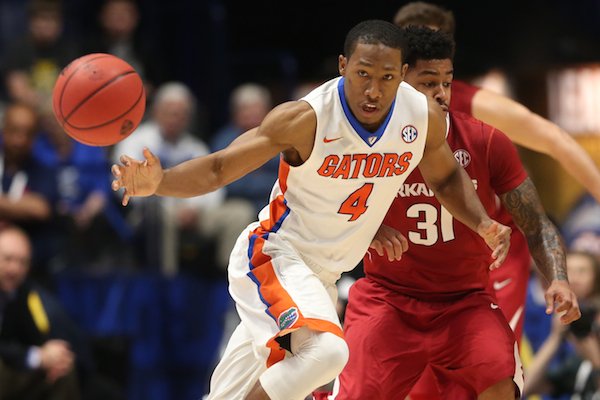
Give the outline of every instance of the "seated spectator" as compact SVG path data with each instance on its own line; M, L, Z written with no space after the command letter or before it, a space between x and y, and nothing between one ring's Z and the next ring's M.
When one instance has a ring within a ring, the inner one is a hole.
M41 295L26 279L28 273L31 256L31 250L29 240L25 232L15 226L0 229L0 398L4 400L14 399L43 400L74 400L80 398L77 378L74 367L75 355L66 341L54 338L52 320L46 311Z
M600 360L600 264L595 256L589 253L570 251L567 255L567 268L570 285L578 300L582 313L582 317L568 326L561 325L557 318L553 318L551 332L535 354L530 366L525 371L525 380L524 395L545 394L556 396L567 395L574 399L595 399L599 397ZM565 343L569 344L574 349L569 356L557 363L552 364L555 356Z
M106 148L89 146L79 143L71 138L56 124L57 128L40 134L33 147L34 157L46 166L56 171L57 187L57 198L56 207L57 223L61 236L61 251L56 264L61 267L80 267L99 269L121 269L132 264L129 242L132 238L133 232L126 222L122 213L122 208L115 199L110 188L110 175L108 154Z
M33 144L38 131L38 116L32 107L22 104L12 104L7 107L3 120L1 130L0 167L1 184L0 203L0 222L10 222L22 226L28 233L33 241L34 253L33 261L36 272L44 272L52 257L56 255L57 243L51 222L57 193L56 179L54 170L43 165L33 157L32 152Z
M269 92L265 87L250 83L237 87L230 96L230 104L231 122L219 130L214 136L211 143L212 152L223 149L244 132L259 125L271 107L271 97ZM275 157L259 168L227 186L227 192L228 198L237 198L251 201L257 214L268 202L271 190L278 176L279 158Z
M57 0L32 0L29 5L28 28L28 33L14 43L5 53L3 70L9 99L13 101L23 102L33 107L41 115L42 125L49 119L53 118L51 107L52 103L51 96L55 82L62 68L74 59L81 55L77 46L71 42L67 41L62 34L63 26L61 3Z
M209 251L206 245L211 241L216 244L216 261L222 272L228 263L230 252L241 230L255 218L251 207L247 203L236 201L224 201L225 191L221 189L214 192L194 198L184 199L157 197L139 199L143 217L138 219L146 224L140 231L144 233L146 253L144 260L147 265L156 265L157 260L165 272L174 273L182 262L193 264L208 257L198 252ZM118 163L118 156L125 154L142 158L142 151L145 146L158 155L166 168L190 159L208 154L209 150L205 144L188 131L189 124L195 113L195 98L189 89L181 83L171 82L163 85L157 89L150 119L144 123L129 137L115 146L113 155Z

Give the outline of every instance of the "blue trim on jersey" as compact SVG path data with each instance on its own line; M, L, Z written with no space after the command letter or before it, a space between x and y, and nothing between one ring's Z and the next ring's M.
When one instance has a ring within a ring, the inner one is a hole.
M338 91L342 107L347 118L351 125L364 142L371 147L381 138L392 116L396 98L392 103L390 109L386 118L379 128L374 132L370 132L364 128L352 113L347 103L343 90L345 79L343 76L338 83ZM370 137L377 137L372 143L368 142Z
M251 261L256 239L261 238L266 241L268 240L269 233L273 232L274 233L278 231L281 227L283 222L287 217L289 215L290 211L289 207L287 207L287 201L284 197L284 205L286 206L286 210L276 223L274 225L269 232L261 235L254 234L249 238L248 255L249 260L248 265L250 270L247 275L257 286L258 295L262 303L266 305L265 313L271 317L277 323L277 319L270 313L269 309L271 305L266 300L262 295L260 291L261 282L258 279L253 273L252 271L255 267Z

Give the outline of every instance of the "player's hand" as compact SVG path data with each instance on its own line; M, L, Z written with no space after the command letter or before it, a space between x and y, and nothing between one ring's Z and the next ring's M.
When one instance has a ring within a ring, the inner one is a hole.
M511 228L492 220L488 220L488 221L481 223L477 229L477 233L483 238L492 251L492 257L494 261L489 268L491 270L498 268L504 261L508 253L510 242Z
M560 315L560 322L563 324L568 324L580 318L581 314L577 299L570 287L568 281L554 279L548 288L545 293L546 309L546 314L551 314L554 312Z
M114 164L110 170L115 178L112 182L112 188L115 192L122 188L124 189L122 204L126 207L130 198L136 196L140 197L149 196L155 193L163 177L163 170L159 158L151 153L149 149L144 148L143 153L145 160L139 161L125 155L119 157L122 165Z
M408 240L398 231L388 226L382 224L376 234L370 245L370 248L374 248L379 256L384 256L386 252L389 261L399 260L402 258L402 254L408 249Z

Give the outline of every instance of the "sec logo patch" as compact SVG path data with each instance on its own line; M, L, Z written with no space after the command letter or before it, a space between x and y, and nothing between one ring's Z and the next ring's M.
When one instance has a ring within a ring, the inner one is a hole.
M413 126L411 125L407 125L402 129L401 134L402 138L406 143L410 143L414 142L417 138L418 137L418 133L417 129Z

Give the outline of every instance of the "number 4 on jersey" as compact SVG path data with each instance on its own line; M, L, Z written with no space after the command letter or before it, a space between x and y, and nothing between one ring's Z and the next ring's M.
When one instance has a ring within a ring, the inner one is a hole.
M341 205L338 211L339 214L343 214L350 215L349 221L355 221L363 214L368 210L367 201L372 191L373 187L373 183L365 183L362 187L358 189L348 196L348 197Z

